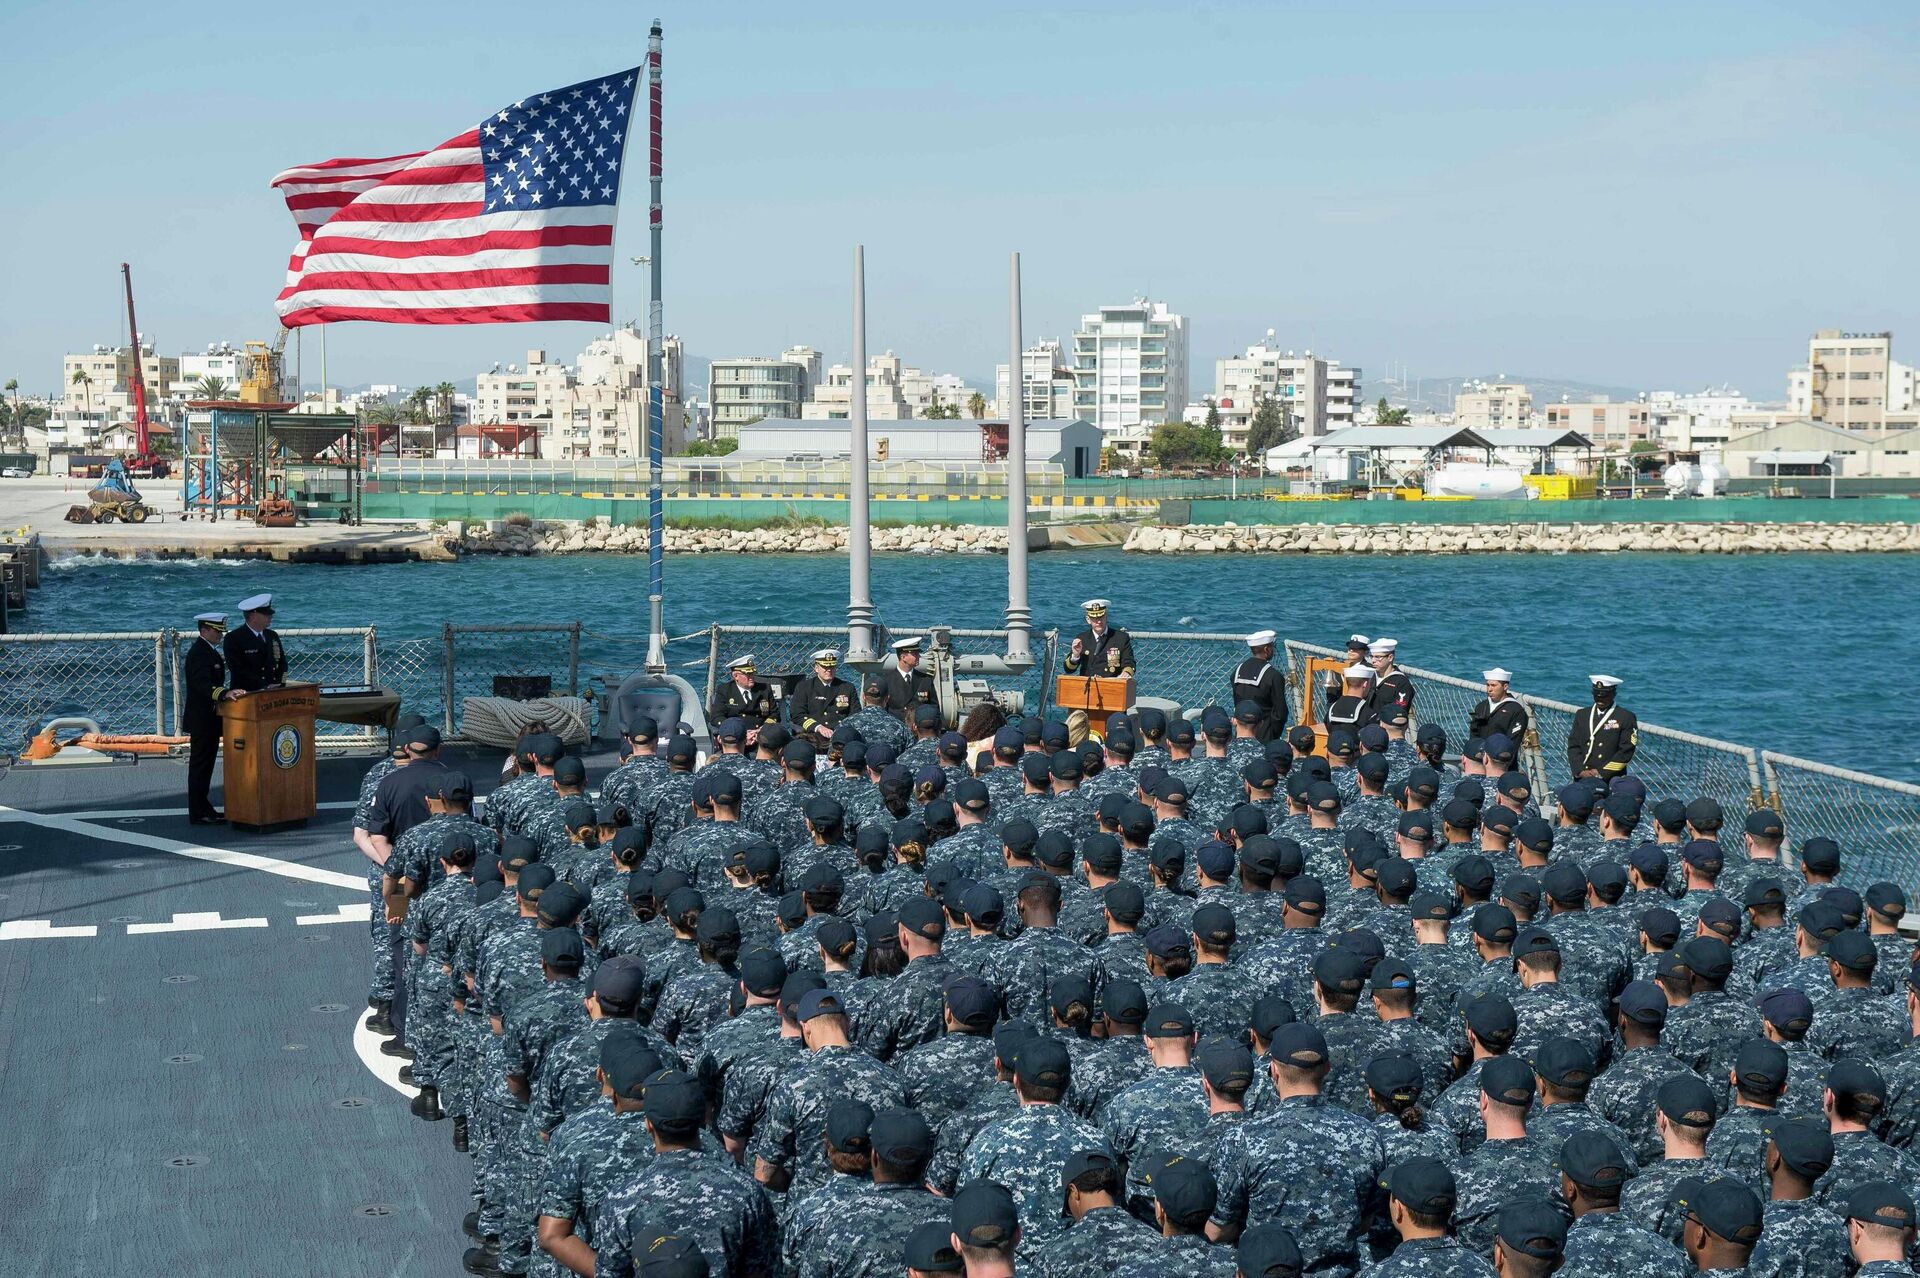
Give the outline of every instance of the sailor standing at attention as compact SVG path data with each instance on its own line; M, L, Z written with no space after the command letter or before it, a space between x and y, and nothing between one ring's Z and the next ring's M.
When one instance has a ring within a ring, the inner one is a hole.
M916 707L923 704L936 704L936 690L932 677L919 668L922 658L923 640L917 636L896 641L890 646L896 655L897 668L886 672L884 678L887 695L886 709L904 721L908 720Z
M1136 668L1130 637L1126 631L1109 625L1107 619L1109 601L1105 599L1089 599L1082 604L1089 627L1072 641L1069 651L1063 662L1064 672L1092 677L1111 678L1133 675Z
M1482 672L1487 695L1470 710L1468 735L1484 741L1498 733L1517 743L1522 742L1529 723L1529 715L1525 707L1510 692L1511 673L1503 668L1497 667Z
M261 593L242 600L238 606L243 615L244 626L226 633L223 649L232 689L243 692L255 692L284 683L287 675L288 663L278 633L270 628L274 612L271 593Z
M1231 702L1237 706L1241 701L1250 701L1260 708L1261 716L1253 725L1253 736L1262 743L1278 739L1284 731L1288 710L1283 679L1272 663L1277 635L1269 629L1255 632L1245 638L1251 654L1236 667L1231 679Z
M1411 713L1415 694L1414 686L1408 676L1396 666L1397 639L1381 638L1372 641L1368 650L1369 661L1374 672L1375 685L1369 702L1377 717L1389 707L1397 706Z
M220 746L222 729L220 703L234 694L227 688L227 667L219 644L226 630L226 615L218 612L197 613L198 638L189 649L181 667L185 686L181 723L189 738L189 761L187 786L189 823L197 825L222 823L227 818L212 805L209 795L211 779Z
M1365 665L1369 662L1371 641L1366 635L1352 634L1346 643L1346 666ZM1330 675L1323 684L1323 706L1329 706L1342 695L1343 676Z
M1333 699L1326 712L1326 724L1329 734L1337 730L1343 730L1357 734L1361 727L1377 721L1378 716L1372 705L1374 670L1368 666L1356 663L1343 670L1343 694Z
M1568 738L1569 771L1576 777L1602 777L1610 780L1625 773L1637 749L1637 718L1632 712L1616 705L1617 689L1623 681L1611 675L1590 675L1593 704L1574 715Z

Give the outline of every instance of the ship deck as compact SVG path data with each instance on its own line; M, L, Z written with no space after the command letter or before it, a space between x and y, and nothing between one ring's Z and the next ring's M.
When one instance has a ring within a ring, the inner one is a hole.
M458 1275L471 1163L450 1147L450 1124L415 1120L397 1067L363 1028L369 961L363 864L347 833L365 758L318 762L319 815L304 829L259 836L186 822L183 762L12 769L0 782L0 1072L10 1122L0 1167L11 1200L0 1218L0 1249L7 1272L46 1275L139 1274ZM479 790L491 787L499 752L465 763Z

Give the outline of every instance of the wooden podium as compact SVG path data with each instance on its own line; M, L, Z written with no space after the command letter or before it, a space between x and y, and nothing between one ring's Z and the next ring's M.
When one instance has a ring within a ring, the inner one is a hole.
M238 829L259 832L304 826L316 811L314 726L320 691L315 684L292 684L252 693L222 703L225 811L230 824Z
M1109 678L1091 677L1072 674L1061 674L1055 684L1054 705L1067 710L1082 710L1088 715L1089 734L1097 738L1103 736L1107 716L1117 712L1126 712L1134 705L1135 685L1131 676Z

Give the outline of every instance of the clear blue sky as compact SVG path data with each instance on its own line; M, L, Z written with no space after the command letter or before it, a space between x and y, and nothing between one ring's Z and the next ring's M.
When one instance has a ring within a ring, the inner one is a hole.
M1149 290L1192 318L1194 391L1212 386L1212 360L1276 327L1283 345L1328 352L1377 376L1390 362L1429 377L1501 371L1646 387L1731 380L1754 397L1776 398L1815 327L1892 328L1897 356L1920 357L1920 73L1920 7L1897 0L1815 8L1784 3L1468 3L902 4L369 4L218 6L16 0L0 14L0 119L7 120L0 208L0 376L52 390L61 353L119 337L118 262L133 261L142 326L168 352L272 334L272 304L294 233L268 178L290 163L427 148L515 98L640 60L654 11L666 25L666 322L700 356L770 353L799 341L845 356L850 246L867 244L871 349L978 378L1005 359L1005 253L1024 252L1027 335L1068 335L1081 312ZM570 357L594 331L584 324L443 329L353 324L333 332L334 381L457 379L541 345ZM621 257L644 251L645 186L637 163L625 189ZM643 314L644 278L622 267L615 315Z

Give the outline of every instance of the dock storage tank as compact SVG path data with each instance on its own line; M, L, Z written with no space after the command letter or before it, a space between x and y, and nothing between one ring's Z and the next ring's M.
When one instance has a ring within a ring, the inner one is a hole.
M1459 463L1440 465L1429 473L1425 487L1427 495L1438 497L1461 497L1498 500L1529 500L1535 495L1525 485L1526 471L1518 469Z

